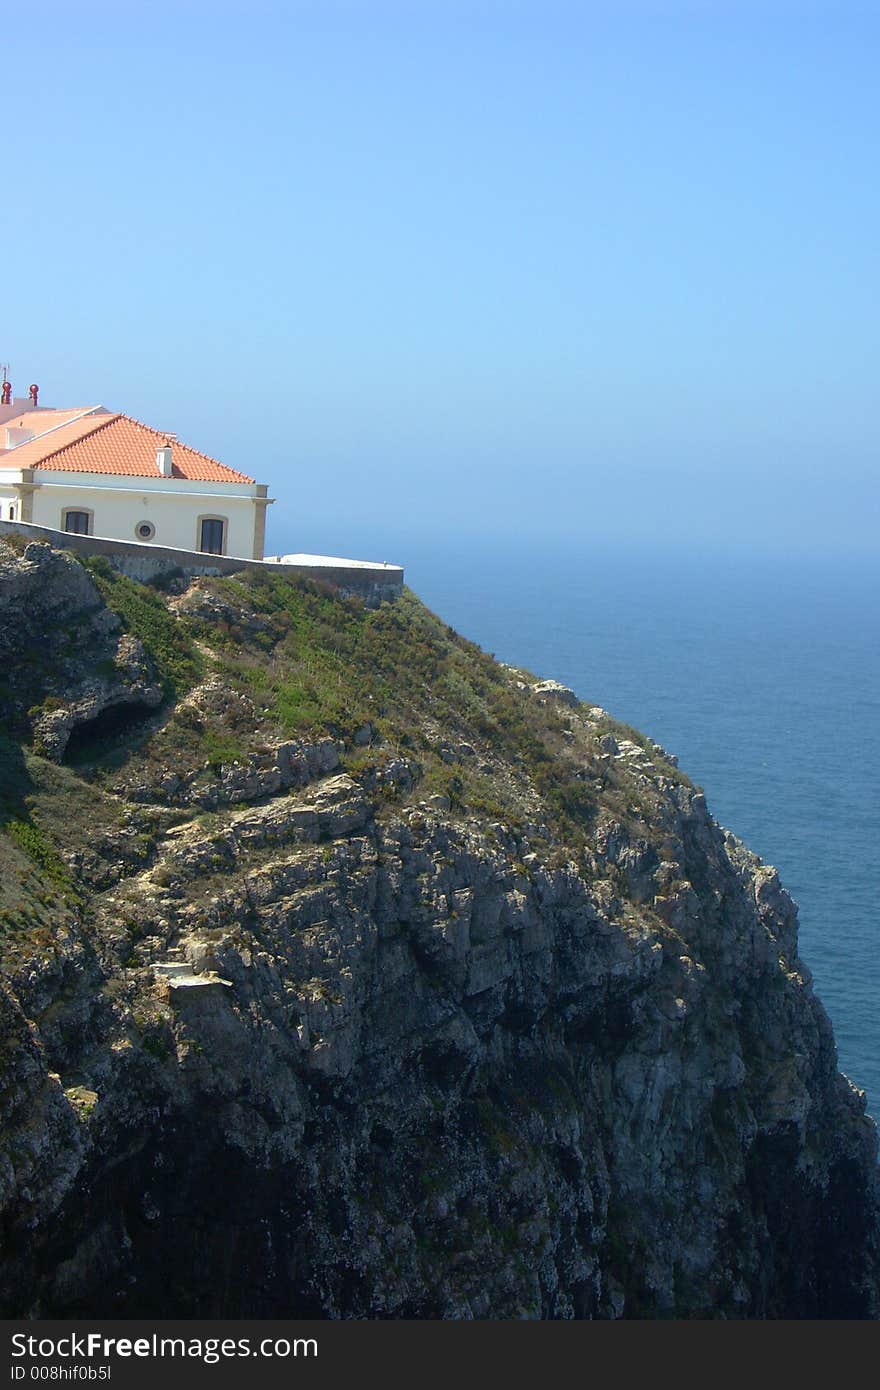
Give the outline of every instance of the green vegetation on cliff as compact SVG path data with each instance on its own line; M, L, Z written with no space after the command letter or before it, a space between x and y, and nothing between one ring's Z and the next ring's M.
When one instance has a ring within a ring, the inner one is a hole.
M596 814L598 794L620 800L625 815L632 781L600 754L595 739L610 731L635 740L665 777L681 781L682 775L642 736L606 718L594 722L588 739L565 718L565 706L552 699L522 699L538 679L503 666L429 612L411 592L376 609L308 580L256 572L237 578L202 580L181 598L168 600L126 580L100 578L105 599L150 652L167 685L183 695L200 674L219 680L231 696L206 708L181 701L152 740L133 748L124 740L109 751L109 761L127 760L129 774L149 768L152 758L192 767L205 762L215 769L255 755L270 739L332 737L347 748L346 765L357 775L403 755L417 764L420 794L446 795L453 809L548 822L568 844L581 844Z
M344 766L382 804L440 798L450 814L496 819L526 827L563 860L585 847L600 806L610 807L636 830L650 821L657 782L688 782L649 739L595 711L589 721L574 718L566 700L536 694L537 677L501 665L431 613L411 592L376 609L306 579L254 572L232 578L203 579L174 595L118 575L103 558L73 559L74 571L86 570L99 592L91 606L80 597L60 637L66 657L59 662L59 649L18 665L8 678L10 700L0 857L10 854L4 921L29 933L29 897L12 889L23 854L29 878L43 894L70 884L67 861L127 828L136 843L150 832L150 813L136 808L168 774L220 784L233 768L260 767L283 740L335 740ZM100 600L119 620L118 630L138 640L159 677L165 700L156 712L111 708L76 725L65 758L71 769L54 767L31 750L13 710L28 705L32 719L75 706L79 682L118 678L118 664L93 625ZM607 733L631 740L643 755L637 777L629 763L607 756L599 742ZM118 797L133 793L134 805L122 810ZM384 774L404 760L405 776ZM158 795L172 809L177 798Z
M81 560L97 585L108 607L120 618L123 628L138 637L152 660L160 677L165 695L170 698L183 693L193 685L203 673L204 662L182 625L174 619L162 597L155 589L127 578L115 571L104 557L96 556Z

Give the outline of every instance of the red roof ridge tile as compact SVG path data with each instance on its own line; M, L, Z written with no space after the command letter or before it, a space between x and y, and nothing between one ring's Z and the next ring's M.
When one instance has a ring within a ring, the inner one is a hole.
M145 430L157 438L161 439L163 446L166 442L171 444L172 449L176 446L204 460L218 468L237 475L235 480L246 481L253 483L255 479L211 456L184 443L174 432L158 430L127 414L120 412L117 418L121 418Z
M168 430L161 430L149 425L138 419L123 412L119 412L118 418L125 419L128 423L133 424L162 440L163 444L167 442L188 449L192 452L201 454L202 457L219 466L225 468L230 466L184 443L179 438L176 432Z

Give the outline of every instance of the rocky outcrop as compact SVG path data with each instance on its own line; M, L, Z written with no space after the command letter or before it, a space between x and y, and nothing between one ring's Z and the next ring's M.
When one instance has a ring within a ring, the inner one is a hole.
M306 785L311 781L338 768L340 764L339 748L333 739L326 738L315 741L294 740L271 746L242 760L235 759L216 770L209 763L197 770L179 772L165 769L151 780L123 786L118 789L134 802L197 807L207 810L255 801Z
M533 684L530 688L532 695L542 701L553 700L575 709L579 703L576 693L556 680L546 680Z
M123 632L118 617L107 608L94 581L82 566L42 543L28 543L20 561L0 557L0 661L8 672L8 716L28 717L36 746L49 758L60 762L75 728L92 724L109 712L147 714L162 702L162 691L154 667L139 639ZM43 703L27 706L38 692Z
M123 634L118 639L104 674L98 677L68 678L65 682L66 697L53 702L52 708L32 711L32 729L35 746L48 758L59 762L64 756L75 728L90 725L110 712L118 713L137 712L143 715L157 708L162 700L162 691L142 644L135 638Z
M594 748L583 775L610 791L578 841L463 806L453 779L471 765L502 767L501 751L431 729L449 792L421 788L419 760L399 755L368 763L379 726L341 755L336 740L295 740L266 752L272 767L230 769L227 793L205 801L196 782L146 790L139 814L153 817L140 855L126 849L128 829L98 845L106 871L71 862L81 893L58 910L52 939L8 956L0 995L3 1083L0 1099L0 1306L6 1316L641 1317L872 1317L878 1312L877 1137L860 1092L838 1072L832 1030L797 952L797 910L774 872L712 820L704 800L655 745L609 729L606 713L549 695L559 745ZM204 710L221 694L203 688L192 695Z

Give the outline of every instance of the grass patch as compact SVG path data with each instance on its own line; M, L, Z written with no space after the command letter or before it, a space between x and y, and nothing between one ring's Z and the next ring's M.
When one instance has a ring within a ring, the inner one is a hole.
M91 556L80 559L95 581L108 607L121 619L124 629L140 640L156 666L166 698L182 695L204 675L204 661L195 646L186 623L170 612L159 593L116 572L103 556Z
M73 888L68 870L53 843L41 828L31 820L10 819L5 826L6 832L19 847L43 872L48 879L56 885L65 889Z
M219 772L222 766L242 759L245 755L241 740L231 735L227 736L217 730L209 728L203 734L200 745L200 751L204 758L215 772Z
M570 843L582 843L595 817L598 799L583 766L583 748L576 757L567 752L562 736L566 726L558 708L533 700L516 688L509 672L427 610L411 592L374 610L310 580L269 573L253 572L209 582L218 599L226 599L228 617L193 621L193 632L216 652L215 669L232 688L260 705L278 737L332 737L349 743L357 728L368 721L377 733L375 759L397 752L416 757L425 772L420 794L439 792L450 797L453 811L516 815L525 815L524 798L540 797L551 820ZM497 778L478 772L479 758L448 768L440 757L437 734L449 741L489 746L500 770ZM270 645L255 639L271 631Z

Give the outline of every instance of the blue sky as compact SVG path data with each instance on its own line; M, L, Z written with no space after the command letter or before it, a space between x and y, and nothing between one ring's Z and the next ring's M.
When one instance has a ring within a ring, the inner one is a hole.
M36 379L45 404L106 402L268 480L278 500L269 525L272 549L328 549L362 535L406 547L424 535L552 542L868 552L877 548L880 187L876 178L878 14L875 5L836 3L483 3L320 0L317 4L60 4L52 0L3 22L4 179L0 348L19 394Z

